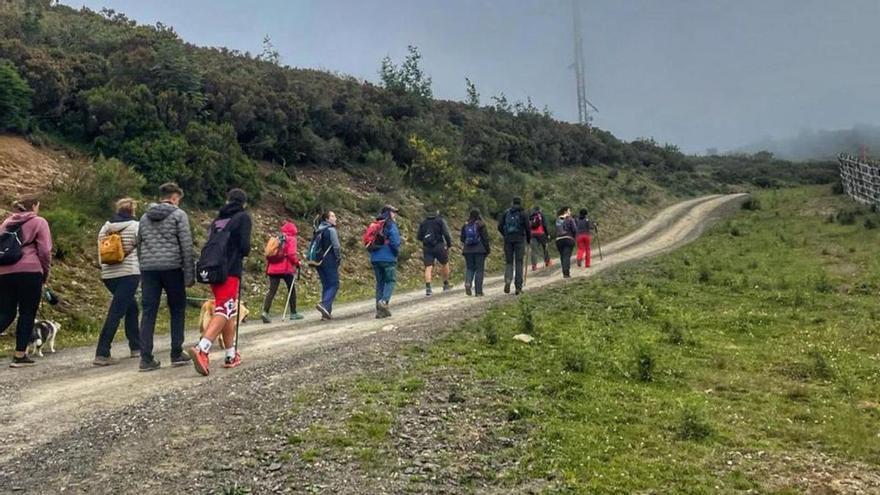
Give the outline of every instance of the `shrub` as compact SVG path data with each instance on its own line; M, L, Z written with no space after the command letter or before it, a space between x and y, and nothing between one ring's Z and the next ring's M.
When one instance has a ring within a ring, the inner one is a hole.
M834 375L833 370L820 350L813 350L809 352L811 374L815 377L824 380L828 380L832 379Z
M759 199L753 197L749 197L742 205L742 209L750 211L756 211L761 209L761 204Z
M532 306L527 303L523 300L520 304L520 320L522 332L531 335L536 335L536 328L534 320L533 310Z
M488 319L486 319L483 327L483 331L486 341L490 345L494 345L498 343L499 337L498 332L496 327L492 321Z
M32 90L19 74L11 63L5 60L0 60L0 131L9 130L22 132L27 130L29 126Z
M649 347L643 344L638 346L636 350L636 360L637 376L640 381L645 382L653 382L655 365L655 359Z
M680 415L678 425L676 429L677 437L682 440L700 441L709 437L712 433L712 428L695 405L689 404L683 407Z
M698 281L701 283L707 283L710 281L711 277L711 272L708 267L703 267L699 269Z
M877 228L877 224L874 219L873 219L869 217L864 220L864 228L868 230L872 230Z
M567 346L563 351L563 366L565 370L576 373L582 373L586 370L587 362L586 357L582 350L575 348L572 346Z

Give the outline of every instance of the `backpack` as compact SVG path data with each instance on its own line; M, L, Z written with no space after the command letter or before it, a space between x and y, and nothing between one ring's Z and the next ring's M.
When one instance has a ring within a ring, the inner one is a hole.
M576 233L572 232L570 226L571 223L570 219L557 218L555 223L556 231L556 238L569 237L573 237Z
M268 261L273 262L277 262L283 260L285 253L286 242L287 240L285 234L277 234L269 237L269 238L264 249L264 254Z
M99 260L101 264L108 265L114 265L122 263L126 259L126 255L120 230L113 232L108 232L99 243Z
M376 251L385 245L386 239L385 230L386 220L381 218L373 221L367 228L362 239L364 247L369 251Z
M481 238L479 230L481 228L477 222L472 222L466 224L464 228L464 242L465 246L475 246L481 244Z
M20 236L22 227L29 219L21 223L8 225L4 232L0 233L0 266L4 266L13 265L19 261L23 256L22 248L26 244L22 244Z
M332 247L332 244L325 249L321 249L324 243L324 232L328 229L322 229L320 230L316 230L307 252L307 265L314 268L320 267L324 259Z
M439 217L435 217L427 227L427 233L424 238L424 244L432 248L444 243L444 227L443 220Z
M517 235L522 233L521 218L520 211L511 209L506 212L505 216L504 227L504 231L505 235Z
M537 235L541 235L545 234L544 225L544 218L542 212L534 212L530 217L530 226L532 233Z
M212 225L208 240L202 250L198 261L196 265L196 278L201 283L214 285L224 283L228 277L229 265L228 258L229 244L231 236L230 232L225 229L231 219L216 220Z

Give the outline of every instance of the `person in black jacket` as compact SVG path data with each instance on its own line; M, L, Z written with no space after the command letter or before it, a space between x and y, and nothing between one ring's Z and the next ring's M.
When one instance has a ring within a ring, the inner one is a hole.
M485 269L485 261L491 250L487 227L481 217L479 210L475 209L470 212L468 222L461 227L460 239L463 245L462 252L466 262L465 279L465 291L468 296L474 294L479 297L484 295L483 290L483 284Z
M190 349L189 353L197 372L206 377L209 373L209 352L214 340L222 331L226 352L224 368L233 368L241 364L241 355L236 349L235 333L238 316L240 285L243 268L243 258L249 255L251 248L252 221L245 209L247 198L246 193L240 189L231 189L227 195L227 202L220 210L217 218L212 222L210 230L211 235L216 235L221 231L229 233L226 249L226 256L228 275L225 281L210 286L215 299L213 316L198 344Z
M423 243L423 259L425 267L425 286L426 296L432 296L431 285L434 265L437 261L440 265L444 293L452 287L449 282L450 269L449 264L449 250L453 244L447 223L440 215L439 210L429 213L419 227L417 239Z
M537 266L539 254L539 249L543 251L543 258L545 267L550 267L552 263L548 246L551 233L548 219L542 211L540 206L535 206L529 216L529 224L531 236L530 247L531 245L531 268L533 272L537 270Z
M516 295L521 295L524 281L523 268L525 246L532 240L527 215L523 210L521 197L514 197L510 208L501 215L498 222L498 231L502 234L504 242L505 264L505 277L504 292L509 294L511 282L515 284Z
M575 245L575 241L577 234L577 226L571 214L571 209L568 207L561 207L558 212L558 217L555 222L556 232L556 246L560 256L563 278L570 278L570 273L571 259Z

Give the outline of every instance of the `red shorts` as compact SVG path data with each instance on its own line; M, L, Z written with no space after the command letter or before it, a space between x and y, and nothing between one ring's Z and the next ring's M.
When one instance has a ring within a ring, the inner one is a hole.
M220 284L211 285L211 290L214 296L214 314L222 316L229 320L238 315L238 296L240 281L239 277L229 276L226 281Z

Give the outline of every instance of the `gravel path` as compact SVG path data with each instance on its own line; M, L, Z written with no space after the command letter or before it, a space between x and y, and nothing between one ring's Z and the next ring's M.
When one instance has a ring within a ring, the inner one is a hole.
M414 343L427 344L443 329L486 310L491 304L513 298L502 293L500 276L486 279L486 298L467 298L461 288L426 299L420 290L395 296L390 319L374 320L372 300L339 306L333 322L320 322L314 313L297 324L243 325L241 335L245 365L235 370L214 369L208 378L198 377L190 367L138 374L135 359L110 368L91 367L92 347L66 350L40 360L38 367L22 370L0 369L0 492L41 493L164 493L168 488L187 493L222 493L235 484L252 487L256 493L319 491L350 493L397 493L412 489L412 474L430 472L437 466L428 459L415 467L402 465L436 449L463 458L505 445L459 443L442 448L419 437L421 410L415 410L396 427L395 453L388 453L401 468L389 478L375 479L340 460L312 463L282 462L288 434L352 406L332 391L333 380L371 370L393 369L403 359L396 350ZM674 205L631 234L603 247L604 261L595 260L592 270L573 270L574 277L584 277L623 263L664 253L696 238L711 221L739 206L746 195L707 196ZM479 487L489 490L491 474L480 475L480 465L463 463L465 474L427 475L416 492L467 492ZM563 282L554 268L529 277L527 291ZM323 388L324 392L295 414L291 399L299 392ZM444 401L445 414L479 414L478 410ZM442 377L422 393L446 394ZM157 342L157 356L167 356L167 342ZM188 343L197 337L190 332Z

